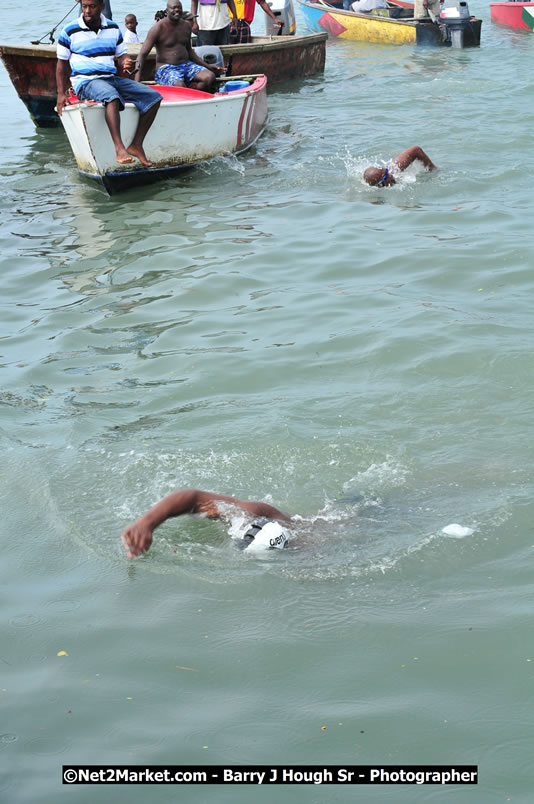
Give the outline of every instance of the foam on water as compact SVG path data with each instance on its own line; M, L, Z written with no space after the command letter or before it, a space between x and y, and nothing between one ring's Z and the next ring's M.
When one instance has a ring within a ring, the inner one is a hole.
M327 492L316 479L310 484L311 467L318 462L314 452L276 446L276 472L270 448L253 452L212 450L205 455L182 449L173 453L86 446L78 455L72 450L68 462L63 454L55 471L51 473L49 494L54 503L53 520L78 542L103 557L128 563L119 536L126 525L140 516L159 499L180 487L200 487L249 499L262 499L292 514L298 503L280 499L281 490L292 480L292 496L298 497L300 481L316 499L316 510L292 515L294 530L288 550L268 551L254 557L236 549L233 540L241 538L253 518L231 507L223 511L225 522L186 516L168 521L156 531L151 550L135 563L139 570L160 573L186 574L211 583L243 583L250 577L267 572L298 581L327 582L349 578L380 576L405 566L412 556L426 551L431 562L436 543L447 541L447 534L441 532L439 504L428 499L429 492L414 488L414 470L391 455L373 461L339 485L338 495ZM345 444L333 442L322 447L327 453L336 455L336 478L349 457ZM252 481L265 489L270 481L279 488L277 494L256 494L250 484L252 471L263 478ZM82 510L72 519L73 499L84 499Z

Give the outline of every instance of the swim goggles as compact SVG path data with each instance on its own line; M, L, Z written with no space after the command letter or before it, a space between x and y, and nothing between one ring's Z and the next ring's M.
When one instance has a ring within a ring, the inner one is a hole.
M377 182L375 186L379 186L383 184L387 179L389 175L389 171L387 167L383 176L380 181Z

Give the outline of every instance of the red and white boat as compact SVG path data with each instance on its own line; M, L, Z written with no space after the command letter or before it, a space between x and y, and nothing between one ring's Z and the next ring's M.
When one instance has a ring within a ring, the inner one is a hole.
M509 0L506 2L490 2L491 20L500 24L526 31L534 32L534 2L517 2L514 0Z
M242 152L254 144L264 130L268 114L265 76L250 76L248 85L225 93L210 94L189 88L152 85L164 96L157 116L144 141L144 149L149 160L153 163L151 167L145 167L138 161L124 165L117 163L114 148L104 115L104 107L101 103L75 101L63 109L61 120L81 173L102 183L110 194L140 184L155 180L218 155ZM138 123L138 111L134 105L128 103L121 115L121 134L126 147L131 141Z

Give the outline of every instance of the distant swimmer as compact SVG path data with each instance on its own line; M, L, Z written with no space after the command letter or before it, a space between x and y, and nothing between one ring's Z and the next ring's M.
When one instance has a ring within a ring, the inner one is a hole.
M438 168L436 166L419 146L412 146L397 156L392 162L399 171L404 171L408 167L416 160L420 160L430 171ZM378 167L374 166L366 169L363 175L364 180L371 186L384 187L391 186L397 183L392 170L387 167Z
M182 489L171 494L160 501L140 518L125 529L121 537L129 557L134 558L148 551L153 541L153 531L167 519L185 514L200 514L210 518L222 518L229 515L229 509L238 508L253 515L253 520L241 537L241 546L245 549L260 549L283 548L287 546L291 532L292 522L288 516L267 503L255 501L245 501L229 496L193 489Z

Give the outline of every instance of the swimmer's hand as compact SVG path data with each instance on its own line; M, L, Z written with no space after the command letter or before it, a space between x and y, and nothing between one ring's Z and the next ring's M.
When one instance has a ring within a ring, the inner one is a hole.
M121 537L129 558L135 558L149 550L153 540L153 528L143 516L141 518L127 527L122 534Z

